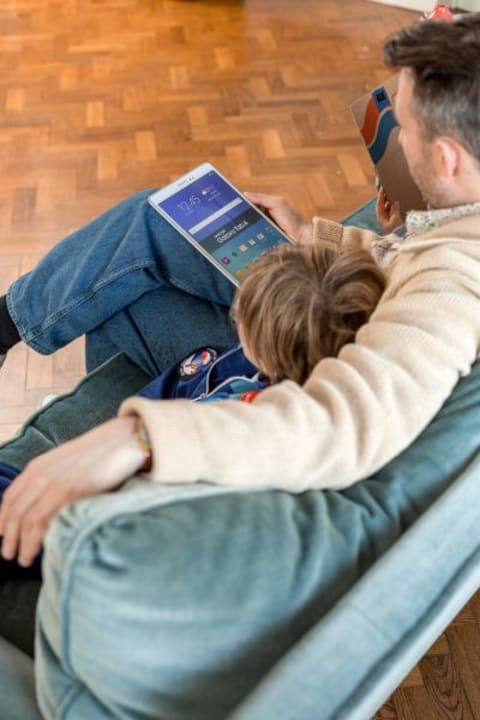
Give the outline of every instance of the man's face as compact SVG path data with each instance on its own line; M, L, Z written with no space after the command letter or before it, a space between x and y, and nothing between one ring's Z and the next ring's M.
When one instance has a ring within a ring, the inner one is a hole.
M399 141L402 147L413 179L417 185L426 203L433 208L449 207L450 203L448 197L448 192L441 177L436 175L432 158L432 142L427 139L415 112L413 93L413 77L407 69L402 69L400 74L398 91L395 101L395 114L400 127Z

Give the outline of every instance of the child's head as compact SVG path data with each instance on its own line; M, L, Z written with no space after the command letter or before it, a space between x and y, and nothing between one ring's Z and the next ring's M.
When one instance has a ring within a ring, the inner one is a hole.
M357 331L368 319L384 290L385 277L367 250L342 251L330 243L313 243L309 245L282 245L261 257L237 291L232 312L246 354L256 366L273 380L289 378L299 383L305 382L316 364L324 357L336 356L343 345L354 340Z

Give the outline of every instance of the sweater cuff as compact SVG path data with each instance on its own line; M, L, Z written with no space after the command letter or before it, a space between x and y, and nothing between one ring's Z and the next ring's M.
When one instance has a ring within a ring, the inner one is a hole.
M336 244L340 244L342 239L343 227L337 222L317 216L313 218L313 241L328 241L333 242Z
M133 396L125 400L121 405L118 412L119 416L133 415L141 417L151 444L152 456L152 469L148 474L152 480L167 483L183 483L187 481L192 482L201 479L201 470L204 466L203 449L197 433L192 411L192 401L178 399L161 401L161 412L159 412L159 401ZM188 437L188 469L195 475L195 479L187 478L182 470L183 464L179 460L179 454L185 449L176 447L175 439Z

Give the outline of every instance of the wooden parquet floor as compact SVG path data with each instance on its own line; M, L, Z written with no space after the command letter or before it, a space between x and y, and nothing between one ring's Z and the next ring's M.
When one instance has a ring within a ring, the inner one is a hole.
M380 49L384 36L415 19L415 13L358 0L103 0L1 0L0 11L0 294L21 274L29 270L55 241L135 190L161 185L206 159L213 162L242 188L284 194L307 215L319 214L338 219L373 196L373 173L348 110L349 102L385 76ZM478 593L374 718L386 720L480 719L480 597ZM0 373L0 439L8 439L45 394L71 388L84 372L82 339L50 357L41 357L18 344Z

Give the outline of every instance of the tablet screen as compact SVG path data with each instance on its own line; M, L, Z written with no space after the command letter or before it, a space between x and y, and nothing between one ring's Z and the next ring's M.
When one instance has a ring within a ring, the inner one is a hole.
M168 197L160 200L154 195L152 199L154 204L170 218L230 275L234 278L237 284L246 276L258 258L274 246L288 241L281 231L244 199L214 168Z

